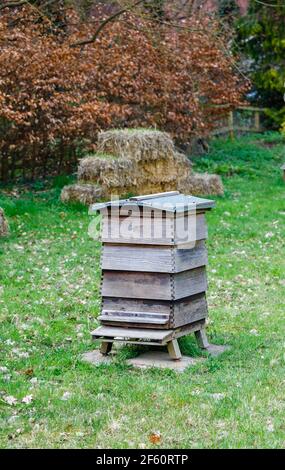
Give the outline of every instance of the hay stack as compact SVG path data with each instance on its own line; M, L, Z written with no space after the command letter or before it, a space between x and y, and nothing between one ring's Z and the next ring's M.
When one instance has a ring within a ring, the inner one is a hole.
M89 205L95 202L101 197L101 189L92 184L84 184L86 185L79 184L70 185L66 186L62 189L61 196L61 201L65 203L74 203L78 202L85 205Z
M132 185L132 176L133 162L126 158L118 158L109 156L104 158L99 153L99 156L86 157L80 161L78 172L78 180L82 183L94 183L99 185L102 189L104 194L110 194L110 192L120 194L121 189L129 187Z
M166 133L155 130L143 129L123 129L119 130L113 130L101 132L98 137L98 151L107 154L118 156L122 158L126 157L136 161L137 162L143 161L167 159L171 155L175 153L174 143L170 136Z
M187 193L200 194L221 194L222 189L221 180L214 175L193 175L191 171L191 163L186 156L176 151L173 141L170 136L166 133L155 130L141 129L124 129L101 132L98 137L98 151L95 155L86 157L80 161L78 172L78 185L68 187L68 191L64 188L61 198L65 202L71 200L69 194L81 202L85 199L86 185L102 188L100 193L88 191L90 197L86 198L86 204L95 202L100 197L109 199L112 194L122 196L133 194L147 194L175 190ZM83 197L79 194L81 187L83 192Z
M177 184L182 183L189 176L191 169L191 164L185 156L177 153L172 140L168 134L156 130L138 129L126 129L101 132L98 138L98 156L88 157L80 161L78 172L78 178L80 182L95 182L101 186L103 197L109 198L111 193L121 195L128 194L142 194L177 189Z
M222 181L220 176L213 174L201 174L195 173L189 176L186 187L183 192L189 193L195 195L223 195L224 191Z
M9 234L9 226L4 213L3 209L0 208L0 237L5 236Z

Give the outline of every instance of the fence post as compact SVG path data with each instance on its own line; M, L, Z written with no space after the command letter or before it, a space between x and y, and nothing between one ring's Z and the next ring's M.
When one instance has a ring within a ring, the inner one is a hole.
M233 140L234 138L234 120L233 111L230 111L228 116L228 120L229 134L231 139Z
M260 130L260 114L258 109L257 111L256 109L254 118L255 126L255 130L259 132Z

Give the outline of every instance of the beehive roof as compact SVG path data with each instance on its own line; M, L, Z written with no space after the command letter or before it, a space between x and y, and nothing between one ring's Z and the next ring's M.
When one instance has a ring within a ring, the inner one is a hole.
M132 197L128 199L110 201L105 203L93 204L90 209L91 214L109 207L125 207L123 206L132 207L145 207L156 210L161 210L172 213L187 212L190 210L208 210L214 207L215 203L213 200L210 200L182 194L178 190L169 192L140 196Z

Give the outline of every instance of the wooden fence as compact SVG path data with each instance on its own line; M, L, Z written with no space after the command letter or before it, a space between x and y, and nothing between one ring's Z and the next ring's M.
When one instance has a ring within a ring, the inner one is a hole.
M239 107L232 111L230 111L226 117L220 121L220 126L212 132L212 135L217 136L225 134L229 134L232 138L236 134L242 133L246 133L250 132L255 133L263 132L265 130L263 122L265 115L265 110L261 108L247 106Z
M32 181L50 176L56 176L62 174L69 174L75 171L77 167L78 157L78 149L73 146L64 146L60 149L51 149L50 155L48 152L44 155L40 150L31 146L29 152L19 151L16 150L8 154L0 154L0 183L5 183L19 181Z

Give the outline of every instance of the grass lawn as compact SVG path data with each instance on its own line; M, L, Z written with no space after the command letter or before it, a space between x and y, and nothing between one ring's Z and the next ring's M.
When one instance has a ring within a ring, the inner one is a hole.
M231 345L231 350L216 359L207 357L181 374L165 370L142 371L129 368L123 360L136 351L125 348L114 365L95 368L80 361L81 353L94 349L89 332L97 326L96 318L99 310L99 265L100 245L88 238L87 230L90 220L86 208L65 206L58 201L59 187L41 188L40 183L32 191L25 188L7 188L0 194L0 204L7 212L12 234L0 243L0 448L73 448L198 448L285 447L285 329L284 310L285 284L284 245L285 223L285 187L279 168L284 158L284 144L277 133L268 135L244 137L234 141L213 141L209 155L196 161L196 170L216 171L223 175L225 196L217 198L217 207L207 216L209 229L209 294L209 319L208 334L212 342ZM200 355L193 336L181 341L184 353ZM156 431L161 432L161 442L155 445L150 442L150 434Z

